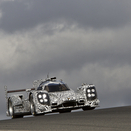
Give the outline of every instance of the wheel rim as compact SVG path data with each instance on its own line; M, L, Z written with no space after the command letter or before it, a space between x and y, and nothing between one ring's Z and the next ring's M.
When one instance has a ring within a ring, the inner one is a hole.
M34 114L34 106L32 102L31 103L31 114L35 115Z
M11 105L9 105L9 113L12 117L13 113L13 109Z

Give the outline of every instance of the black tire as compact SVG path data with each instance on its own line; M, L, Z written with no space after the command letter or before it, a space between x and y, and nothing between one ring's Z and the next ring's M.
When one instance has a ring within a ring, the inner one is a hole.
M88 106L81 108L85 111L90 110L94 110L95 108L96 107L91 107Z
M14 108L12 104L12 102L9 98L8 105L8 109L9 115L13 118L11 119L18 118L23 118L23 115L15 115L14 110Z
M12 102L9 98L8 103L8 109L9 115L13 118L15 118L14 109L13 104L12 106Z
M59 113L70 113L71 111L71 109L63 109L59 110Z
M35 106L33 100L33 95L31 93L30 98L30 109L31 113L33 116L37 116L37 114L35 110Z
M13 118L11 119L18 118L23 118L23 115L15 115L14 110L14 108L12 104L12 102L9 98L8 105L8 109L9 115Z

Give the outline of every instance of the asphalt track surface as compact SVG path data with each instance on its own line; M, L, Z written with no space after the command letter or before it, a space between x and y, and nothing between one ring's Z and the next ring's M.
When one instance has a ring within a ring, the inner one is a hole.
M120 107L114 108L102 109L87 111L83 111L68 113L59 114L45 115L40 116L23 118L6 120L1 120L0 123L0 130L34 130L53 131L131 131L131 106L126 106L128 107Z

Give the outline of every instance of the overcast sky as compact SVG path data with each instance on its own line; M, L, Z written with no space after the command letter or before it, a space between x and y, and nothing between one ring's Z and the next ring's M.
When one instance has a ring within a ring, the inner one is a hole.
M4 92L4 85L7 85L8 90L14 89L31 88L34 80L46 78L47 74L51 76L55 76L59 79L63 79L67 83L69 87L75 90L83 83L95 84L98 93L98 97L101 101L100 106L102 108L131 105L131 101L130 97L131 91L131 22L131 0L63 0L0 0L0 119L4 119L7 118L5 113L6 111L6 102Z

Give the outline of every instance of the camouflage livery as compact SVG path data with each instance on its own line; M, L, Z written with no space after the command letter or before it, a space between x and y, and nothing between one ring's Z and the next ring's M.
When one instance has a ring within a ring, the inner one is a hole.
M54 78L48 78L44 80L38 80L34 81L33 86L34 88L29 89L15 90L11 91L7 91L7 87L5 87L6 98L7 102L7 113L6 111L7 116L11 116L13 118L23 117L25 115L31 115L31 114L35 116L41 114L49 113L54 112L58 112L62 113L65 112L71 112L71 110L82 108L84 110L90 110L95 108L98 107L100 101L99 100L97 97L97 94L95 86L93 84L89 85L87 84L83 84L79 87L78 87L76 92L68 87L62 80L57 80L55 76ZM27 93L27 98L25 99L23 94L16 94L9 96L7 95L10 93L19 92L23 92L21 91L26 91Z

